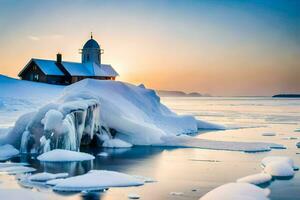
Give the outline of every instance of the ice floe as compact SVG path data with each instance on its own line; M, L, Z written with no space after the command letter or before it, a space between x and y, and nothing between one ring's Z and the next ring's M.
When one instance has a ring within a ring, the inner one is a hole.
M263 133L262 136L276 136L276 133L270 132L266 132L268 133Z
M130 193L129 195L128 193L128 198L131 199L140 199L140 195L134 193Z
M97 154L97 156L104 157L108 157L110 155L106 152L101 152Z
M246 183L227 183L216 188L206 194L202 197L201 196L200 200L238 200L242 199L253 200L268 200L268 195L270 194L270 190L268 189L263 189L256 186L252 184Z
M81 191L93 191L102 190L106 188L113 187L122 187L135 186L139 186L144 184L144 182L132 176L122 173L113 171L99 170L91 170L86 174L72 177L64 179L58 182L53 188L53 190L58 191L74 191L72 192Z
M6 160L19 154L19 150L16 149L16 148L9 144L4 145L0 146L0 160Z
M92 160L95 158L94 156L87 153L71 151L67 150L60 149L57 149L44 153L36 158L38 159L38 160L46 162L60 162L77 161L81 161Z
M0 168L0 172L2 172L13 175L14 174L26 173L30 173L36 171L36 169L31 167L23 166L9 166L11 167L6 167Z
M268 156L270 157L265 157L261 162L261 163L264 168L264 172L270 174L271 176L278 177L290 177L294 175L296 173L293 171L298 169L298 167L294 165L294 161L290 158L285 156Z
M296 144L297 148L300 148L300 142L299 142L297 143Z
M64 178L68 177L69 174L67 173L57 173L55 174L51 173L44 172L40 173L34 174L28 177L28 180L32 181L45 182L51 180L60 178Z
M257 173L259 174L255 174L243 177L238 179L237 182L244 183L248 183L257 185L261 184L266 183L272 180L272 176L270 174L264 173Z

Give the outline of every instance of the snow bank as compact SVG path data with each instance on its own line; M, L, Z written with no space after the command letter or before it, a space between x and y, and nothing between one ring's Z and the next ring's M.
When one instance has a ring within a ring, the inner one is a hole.
M241 199L258 200L268 200L267 196L271 193L269 189L262 189L254 185L247 183L229 183L218 187L204 195L204 196L199 199L202 200L237 200Z
M0 146L0 160L6 160L19 154L19 150L18 150L11 145L7 144L6 145Z
M55 179L64 178L68 177L69 174L67 173L60 173L52 174L54 173L41 172L43 173L39 173L29 176L28 179L29 180L31 181L44 182Z
M268 156L270 157L265 157L261 162L262 166L264 167L264 171L272 176L277 177L290 177L294 175L295 174L294 170L298 169L298 167L294 165L294 161L291 158L283 156Z
M144 182L137 179L132 176L122 173L112 171L98 170L92 170L86 174L60 180L53 188L53 190L58 191L89 191L100 190L111 187L122 187L135 186L139 186L144 184Z
M57 149L44 153L36 158L38 159L38 160L46 162L58 162L75 161L82 161L91 160L95 159L95 157L89 154L81 152L69 151L70 150Z
M261 173L257 174L251 175L241 178L238 179L237 182L242 183L248 183L257 185L261 184L266 183L272 180L272 176L269 174L264 173Z

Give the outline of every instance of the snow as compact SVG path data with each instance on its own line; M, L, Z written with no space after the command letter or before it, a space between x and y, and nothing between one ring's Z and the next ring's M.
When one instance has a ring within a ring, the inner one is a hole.
M264 167L264 172L265 172L271 175L271 176L278 177L290 177L294 175L295 173L293 168L287 163L275 161L266 165L265 169Z
M122 187L135 186L139 186L144 184L144 182L137 179L132 176L126 174L113 171L99 170L92 170L87 173L87 174L76 176L59 181L53 188L53 190L58 191L86 191L100 190L111 187Z
M294 165L294 161L291 158L283 156L267 156L269 157L265 157L261 162L263 167L264 167L264 171L272 176L279 177L290 177L294 175L295 174L294 169L295 171L298 167Z
M249 183L257 185L262 184L268 182L272 180L272 176L270 174L262 173L257 173L259 174L255 174L251 175L241 178L238 179L237 182L242 183Z
M30 176L27 178L31 181L45 182L51 180L60 178L64 178L68 177L69 174L67 173L59 173L55 174L51 173L43 172L42 173L38 173Z
M36 169L31 167L21 166L9 166L11 167L6 167L0 168L0 172L4 172L8 174L13 174L28 173L36 171Z
M132 144L131 144L120 139L108 139L110 140L106 140L104 141L102 146L104 147L113 148L128 148L132 147Z
M19 150L18 150L11 145L9 144L4 145L0 146L0 160L6 160L19 154Z
M95 157L89 154L81 152L69 151L70 150L56 149L45 153L37 157L38 160L46 162L59 162L76 161L80 161L93 160Z
M49 75L53 75L64 76L64 73L57 67L56 62L51 60L37 59L32 59L40 68L44 73L44 74Z
M21 163L7 162L3 162L5 163L0 163L0 168L8 167L21 166L28 165L28 163Z
M55 179L46 181L46 184L51 186L55 186L56 185L62 181L66 179L63 178L59 178Z
M271 193L269 189L262 189L254 185L247 183L228 183L214 189L206 194L198 200L237 200L241 199L250 200L268 200L267 196Z

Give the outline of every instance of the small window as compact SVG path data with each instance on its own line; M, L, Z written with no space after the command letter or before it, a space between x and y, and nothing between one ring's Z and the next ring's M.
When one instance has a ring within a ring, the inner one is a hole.
M34 80L37 81L39 80L39 75L37 74L34 75Z

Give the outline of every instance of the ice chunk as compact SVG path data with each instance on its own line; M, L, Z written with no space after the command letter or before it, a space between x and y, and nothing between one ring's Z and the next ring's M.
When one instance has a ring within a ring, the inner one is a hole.
M44 172L40 173L38 173L30 176L27 178L31 181L34 181L43 182L54 179L63 178L69 177L67 176L70 174L66 173L59 173L55 174Z
M69 151L70 150L56 149L45 153L37 157L38 160L46 162L58 162L75 161L80 161L93 160L95 157L89 154L81 152Z
M13 166L9 167L6 167L0 168L0 172L4 172L9 174L13 174L28 173L36 171L36 169L31 167L21 166Z
M244 183L249 183L257 185L265 183L271 181L272 177L270 174L262 173L257 174L251 175L241 178L238 179L237 182Z
M170 192L170 195L175 196L181 196L185 193L181 192Z
M11 145L9 144L4 145L0 146L0 160L6 160L19 154L19 150L18 150Z
M120 139L114 138L116 139L113 139L105 140L102 145L103 147L114 148L128 148L132 147L132 144L131 144Z
M144 182L131 176L126 174L113 171L97 170L92 170L86 174L67 178L58 182L54 187L53 189L57 191L91 191L100 190L111 187L118 187L135 186L139 186L144 184Z
M110 155L106 152L101 152L97 155L103 157L108 157Z
M275 162L268 163L264 169L264 171L272 176L277 177L290 177L294 175L295 174L294 170L291 166L291 165L285 162L273 161Z
M129 195L128 193L128 198L131 199L140 199L140 195L134 193L130 193Z
M285 163L289 164L292 168L297 167L294 165L294 161L290 158L286 156L270 156L263 158L263 160L261 162L261 164L265 167L269 164L273 162L278 162Z
M271 193L269 189L262 189L252 184L246 183L228 183L214 189L206 194L204 196L199 199L202 200L239 200L243 199L252 200L268 200L267 196Z
M276 133L270 132L266 132L268 133L263 133L262 136L276 136Z
M296 144L297 148L300 148L300 142L299 142Z
M55 179L47 181L46 182L47 185L54 186L61 182L62 181L66 179L63 178L59 178Z

